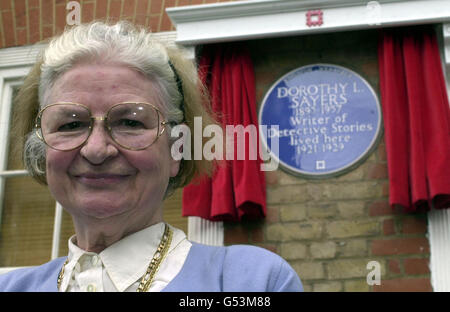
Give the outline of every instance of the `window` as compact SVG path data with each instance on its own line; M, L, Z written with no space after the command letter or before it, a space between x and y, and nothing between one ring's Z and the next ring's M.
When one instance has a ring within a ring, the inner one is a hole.
M12 267L37 265L48 261L62 254L67 254L67 239L73 232L70 217L58 207L45 186L40 185L32 180L24 169L20 157L17 157L17 142L14 138L14 134L10 132L12 117L15 113L12 101L23 78L31 66L18 66L4 69L0 71L0 268L4 268L0 272ZM6 52L1 59L7 64L15 65L9 56L17 56L17 48L3 50L2 52ZM27 62L31 55L22 57L22 61ZM55 229L54 223L62 225ZM55 220L55 206L58 213Z

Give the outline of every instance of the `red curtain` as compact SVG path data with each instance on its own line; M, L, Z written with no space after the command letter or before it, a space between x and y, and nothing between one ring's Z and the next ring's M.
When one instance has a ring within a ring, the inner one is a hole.
M422 26L399 29L392 29L384 30L380 39L378 55L379 61L380 83L385 131L385 137L389 177L389 194L391 206L400 205L406 212L431 210L432 206L437 209L450 207L450 111L440 56L434 29Z
M183 216L196 216L215 221L238 221L244 219L256 219L266 217L266 196L264 172L260 170L261 160L258 154L256 161L249 158L249 150L256 147L246 143L246 152L244 160L237 160L237 137L235 137L234 152L234 160L224 160L222 165L218 167L212 178L203 178L192 183L183 189ZM213 110L218 113L224 130L223 135L224 143L226 138L225 125L241 125L245 127L252 125L258 126L256 111L253 63L247 50L240 43L230 45L213 45L205 47L199 62L199 72L210 93ZM259 144L259 136L256 143ZM260 132L256 131L257 136Z

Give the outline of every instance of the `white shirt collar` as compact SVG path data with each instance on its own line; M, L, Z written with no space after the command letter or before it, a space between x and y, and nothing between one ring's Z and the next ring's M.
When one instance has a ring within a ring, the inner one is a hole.
M115 286L119 291L123 291L133 283L145 274L146 270L156 251L161 240L164 229L164 223L159 223L145 229L130 235L122 239L107 248L100 253L100 257L109 275Z
M70 277L75 269L79 271L87 269L85 264L91 262L80 261L84 265L81 269L79 261L82 256L93 257L98 256L100 259L110 279L118 291L123 291L142 278L161 240L164 230L164 223L161 222L125 237L105 249L97 255L96 253L84 251L75 244L76 239L73 235L69 240L69 254L68 256L69 262L66 266L65 270ZM182 242L186 240L186 236L182 231L172 228L174 232L173 240L169 249L169 253ZM61 288L65 290L68 286L70 278L64 278ZM182 258L181 265L184 261Z

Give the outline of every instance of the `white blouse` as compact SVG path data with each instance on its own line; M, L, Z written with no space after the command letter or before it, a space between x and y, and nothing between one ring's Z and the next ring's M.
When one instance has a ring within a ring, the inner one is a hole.
M76 239L75 235L70 238L68 242L69 249L68 262L65 267L64 275L61 284L60 291L77 292L81 291L98 292L135 292L161 240L164 230L164 223L162 222L129 235L98 253L84 251L75 244ZM178 229L171 227L174 232L171 244L166 257L161 264L149 289L152 293L161 291L180 271L186 259L192 244L188 241L184 232Z

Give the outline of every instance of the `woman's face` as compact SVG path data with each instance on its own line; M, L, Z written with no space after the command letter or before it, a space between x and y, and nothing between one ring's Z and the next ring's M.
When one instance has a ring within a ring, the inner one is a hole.
M133 151L122 148L114 142L103 126L103 121L96 121L88 141L82 146L72 151L59 151L47 147L46 162L48 187L55 198L73 217L94 217L100 219L123 215L129 221L141 222L145 220L152 222L162 220L150 220L160 218L162 202L168 183L169 177L175 177L180 165L171 158L167 130L162 134L152 146L140 151ZM93 116L105 116L109 108L115 104L128 101L151 103L162 110L163 103L158 99L156 85L139 73L124 66L116 65L97 65L84 64L76 66L61 76L55 83L47 103L62 102L73 102L83 104L89 108Z

